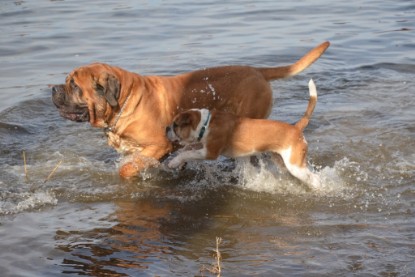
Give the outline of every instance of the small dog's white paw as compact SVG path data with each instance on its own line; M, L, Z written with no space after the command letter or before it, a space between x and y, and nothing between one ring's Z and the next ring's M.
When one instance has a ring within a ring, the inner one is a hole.
M181 163L183 162L179 159L175 158L173 159L168 163L168 167L172 169L178 168L182 166L185 163Z
M322 182L321 178L317 174L313 173L312 174L310 177L310 187L311 185L312 189L317 190L321 190L322 188Z

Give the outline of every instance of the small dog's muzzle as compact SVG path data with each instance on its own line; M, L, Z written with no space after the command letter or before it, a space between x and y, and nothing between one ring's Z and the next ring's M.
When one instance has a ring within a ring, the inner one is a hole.
M167 126L166 129L166 135L168 139L172 142L176 142L180 140L179 139L177 135L175 134L174 129L173 127L169 126Z

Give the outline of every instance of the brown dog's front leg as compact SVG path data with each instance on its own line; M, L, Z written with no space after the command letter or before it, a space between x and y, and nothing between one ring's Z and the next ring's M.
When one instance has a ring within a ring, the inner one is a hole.
M119 175L124 178L130 178L135 176L143 170L147 168L152 167L159 165L159 160L165 155L170 152L172 148L171 144L160 146L149 146L145 147L142 151L135 153L131 155L131 160L122 165L119 170Z
M139 163L135 161L134 162L130 162L123 164L119 170L119 175L123 178L127 179L135 176L142 170L146 168L146 165L143 163Z

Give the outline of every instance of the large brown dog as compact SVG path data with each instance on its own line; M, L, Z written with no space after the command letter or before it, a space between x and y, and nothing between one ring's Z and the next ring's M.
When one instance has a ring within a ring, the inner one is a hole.
M166 138L165 127L171 123L174 116L180 112L188 109L197 108L214 109L233 113L239 116L254 118L265 118L269 116L273 102L272 97L272 92L269 81L292 76L304 70L320 57L329 46L329 42L324 42L309 52L293 65L269 68L258 68L247 66L227 66L203 69L175 76L144 76L102 63L96 63L74 69L68 76L65 84L53 86L52 91L52 99L63 117L74 121L83 122L89 121L92 126L106 129L109 144L121 153L131 158L120 167L120 175L124 177L130 177L135 175L143 169L154 164L173 149L171 142Z

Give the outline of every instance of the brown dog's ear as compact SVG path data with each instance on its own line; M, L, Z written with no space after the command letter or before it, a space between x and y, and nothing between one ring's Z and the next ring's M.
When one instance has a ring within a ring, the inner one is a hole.
M119 97L120 93L120 84L117 78L113 75L106 72L102 73L101 74L96 82L95 86L95 90L107 100L111 107L115 108L119 106L118 102L117 101Z

